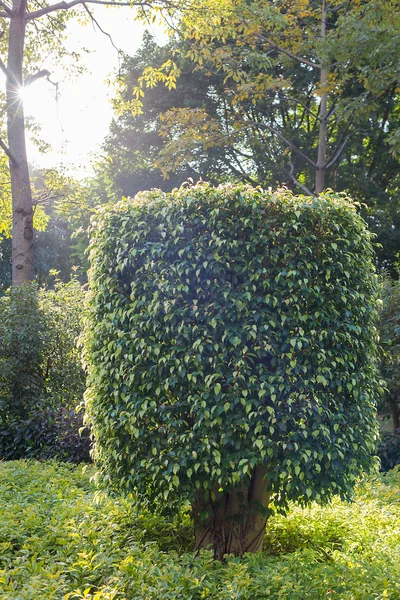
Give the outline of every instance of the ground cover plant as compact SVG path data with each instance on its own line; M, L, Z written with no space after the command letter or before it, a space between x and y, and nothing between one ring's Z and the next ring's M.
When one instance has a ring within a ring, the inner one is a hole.
M372 466L376 434L375 404L378 390L376 355L377 280L374 272L371 236L352 202L341 194L325 193L316 198L292 195L288 190L272 192L241 185L212 186L203 184L183 187L168 194L155 189L101 210L95 218L90 253L90 306L85 338L85 356L89 375L86 396L87 415L96 440L95 455L105 481L115 488L134 493L160 511L177 511L182 504L191 504L195 525L196 548L213 546L216 557L260 551L271 505L286 511L289 500L323 502L338 493L347 498L360 474Z
M182 513L174 520L165 519L138 505L134 500L101 494L89 479L95 469L52 462L10 461L0 463L0 597L9 600L112 600L223 600L397 600L400 596L400 471L374 476L358 485L353 503L349 504L336 499L324 508L313 503L308 509L293 504L287 517L276 515L269 520L266 533L269 551L239 558L229 557L225 564L214 560L210 551L193 554L192 525L188 514Z

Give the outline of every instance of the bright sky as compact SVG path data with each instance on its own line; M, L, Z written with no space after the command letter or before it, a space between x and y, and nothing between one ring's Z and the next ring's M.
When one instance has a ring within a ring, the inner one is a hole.
M44 79L38 80L27 88L24 105L26 117L33 117L40 126L42 139L51 144L51 151L42 155L32 142L28 140L28 158L30 163L42 167L51 167L64 166L71 175L81 178L91 174L90 163L108 132L108 128L112 117L112 107L110 101L113 91L105 82L110 74L118 69L118 53L106 36L90 24L84 27L72 21L68 27L68 47L77 51L83 46L92 51L90 54L82 53L82 62L88 70L83 75L71 76L56 67L43 63L42 67L51 71L51 80L59 83L59 98L57 103L55 97L55 88ZM143 24L133 20L133 11L128 8L112 9L96 5L96 10L91 9L103 30L110 34L116 46L128 54L133 54L140 45L144 28ZM165 39L161 29L147 27L160 43Z

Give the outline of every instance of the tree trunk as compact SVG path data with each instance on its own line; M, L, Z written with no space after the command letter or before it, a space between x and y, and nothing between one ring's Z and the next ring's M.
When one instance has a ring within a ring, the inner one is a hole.
M318 149L315 180L315 193L319 194L325 189L326 161L327 126L328 119L327 102L327 92L323 91L321 96L319 116L319 130ZM327 17L326 0L323 0L322 12L321 37L325 39L326 33L326 23ZM327 85L327 71L325 65L321 64L320 81L320 85L322 89Z
M10 168L12 192L13 214L12 241L12 282L14 286L34 279L33 219L33 205L26 150L24 114L22 100L18 92L23 86L23 58L26 22L25 20L26 0L13 0L13 15L10 21L8 58L7 67L8 72L6 90L7 106L8 142L10 153Z
M230 554L241 556L248 552L258 552L262 550L263 541L268 514L268 506L270 493L266 477L267 471L260 465L255 468L249 489L241 485L228 493L215 492L213 500L199 496L193 506L193 513L195 525L195 546L197 550L212 547L215 559L222 560L225 555ZM205 512L207 517L202 516Z

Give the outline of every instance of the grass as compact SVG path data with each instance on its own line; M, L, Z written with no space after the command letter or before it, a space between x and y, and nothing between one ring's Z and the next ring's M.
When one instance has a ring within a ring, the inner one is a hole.
M339 600L400 599L400 470L368 479L358 487L353 504L347 504L337 500L324 507L313 505L305 510L294 505L287 517L276 516L269 521L264 553L239 559L229 558L225 564L215 563L207 551L196 557L192 552L192 530L189 516L184 513L169 521L159 517L127 500L98 493L90 481L91 470L64 464L17 461L0 463L0 599L121 600L296 600Z

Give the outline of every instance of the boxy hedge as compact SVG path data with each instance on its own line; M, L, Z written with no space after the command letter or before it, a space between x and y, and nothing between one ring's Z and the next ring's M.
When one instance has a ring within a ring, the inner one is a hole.
M93 225L90 255L90 305L85 337L85 357L89 374L89 387L86 393L87 415L96 439L96 458L107 483L151 500L155 509L173 509L185 502L193 505L195 519L209 529L202 541L216 544L228 531L216 521L223 502L237 537L244 543L245 528L257 512L262 514L260 528L273 507L285 510L288 501L325 501L335 494L348 497L359 474L372 466L376 435L375 402L378 388L376 365L376 318L377 286L370 235L352 203L342 195L327 193L314 198L231 185L215 188L202 184L165 193L158 191L145 192L99 212ZM229 545L226 539L220 553L258 548Z

